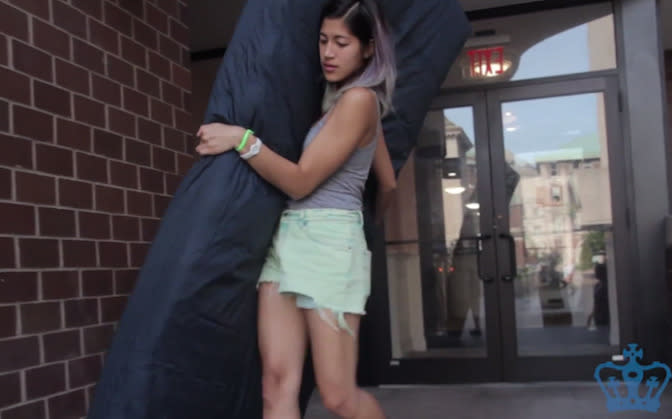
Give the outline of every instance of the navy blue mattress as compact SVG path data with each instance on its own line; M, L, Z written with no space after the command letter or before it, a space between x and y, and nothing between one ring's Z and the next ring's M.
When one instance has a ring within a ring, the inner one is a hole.
M286 197L259 177L233 152L199 159L187 173L165 213L113 341L89 412L88 419L261 419L260 367L256 341L256 281ZM325 0L248 0L213 86L205 122L222 121L253 128L269 147L291 159L298 159L303 137L319 114L322 85L317 46L320 7ZM469 32L468 23L456 0L385 0L384 8L396 37L400 78L395 99L396 113L384 121L385 133L396 168L400 168L413 146L429 104ZM303 390L303 406L313 386L308 379Z

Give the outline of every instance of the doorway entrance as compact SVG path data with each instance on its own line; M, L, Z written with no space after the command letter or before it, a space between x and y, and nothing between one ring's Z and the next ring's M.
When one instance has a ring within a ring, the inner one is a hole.
M617 80L613 75L521 84L437 97L428 115L417 146L400 174L397 198L386 218L384 252L388 302L389 348L383 383L440 383L478 381L590 380L595 366L620 348L619 309L622 265L627 258L619 258L625 226L624 196L621 189L623 169L619 152Z

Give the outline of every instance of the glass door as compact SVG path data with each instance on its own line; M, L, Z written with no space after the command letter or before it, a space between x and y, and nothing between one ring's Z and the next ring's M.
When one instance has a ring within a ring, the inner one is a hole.
M616 81L606 76L490 90L437 98L427 117L418 144L399 176L398 194L385 220L385 247L390 339L390 359L384 375L387 383L445 383L450 382L591 379L592 370L608 354L617 353L620 342L618 307L621 303L619 276L628 255L617 256L626 218L621 191L611 185L624 172L618 160L617 114Z

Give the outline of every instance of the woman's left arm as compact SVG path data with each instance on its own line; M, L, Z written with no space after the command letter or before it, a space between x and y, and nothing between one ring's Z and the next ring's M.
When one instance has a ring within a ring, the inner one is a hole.
M322 129L303 153L298 163L292 162L263 145L258 154L248 160L252 168L263 178L283 191L293 199L300 199L308 195L332 174L341 167L363 139L375 130L376 118L376 97L368 89L354 88L349 90L339 99ZM196 135L202 139L196 150L201 155L219 154L237 148L245 132L244 128L225 124L215 123L202 126ZM243 150L238 151L243 155L259 139L251 134Z

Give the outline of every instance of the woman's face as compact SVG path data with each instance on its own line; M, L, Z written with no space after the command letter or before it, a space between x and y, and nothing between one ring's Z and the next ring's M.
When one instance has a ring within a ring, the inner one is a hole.
M319 44L320 48L320 54L322 67L326 80L332 83L339 83L344 81L361 69L373 52L373 44L363 45L358 38L353 35L341 18L335 19L326 18L323 22L321 27Z

